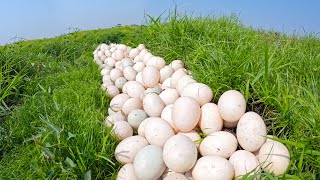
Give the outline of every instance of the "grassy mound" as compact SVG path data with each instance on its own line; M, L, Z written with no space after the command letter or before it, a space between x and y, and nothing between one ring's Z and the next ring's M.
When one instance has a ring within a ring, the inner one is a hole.
M113 154L116 142L102 123L107 113L109 99L100 89L101 77L92 59L92 52L99 43L105 42L123 43L134 47L143 42L154 54L164 57L167 63L175 59L182 59L196 80L207 84L213 89L215 103L224 90L235 89L241 91L247 99L248 109L256 112L263 116L268 127L268 133L278 136L281 142L287 145L292 156L289 169L284 178L319 179L320 175L320 67L320 40L313 37L294 37L272 32L258 31L244 26L235 18L191 18L172 15L162 22L158 19L150 19L148 26L134 27L123 27L90 31L77 32L51 39L28 41L0 47L1 83L0 97L1 102L0 115L0 179L70 178L75 179L83 178L106 179L114 178L120 165L115 161ZM262 174L262 178L271 179L270 174Z

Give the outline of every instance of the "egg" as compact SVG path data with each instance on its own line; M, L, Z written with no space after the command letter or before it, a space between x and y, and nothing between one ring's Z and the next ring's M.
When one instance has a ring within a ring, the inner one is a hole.
M106 90L108 95L111 95L109 96L114 97L120 93L119 89L115 86L113 85L109 85L111 86L108 86Z
M235 171L235 175L236 179L241 179L243 175L245 175L250 172L251 172L250 175L252 175L259 170L259 162L255 155L248 151L242 150L237 150L239 151L234 152L229 159L229 161L233 166Z
M153 117L146 125L145 127L145 131L144 133L146 138L150 144L160 146L158 147L163 147L166 142L170 137L174 135L174 132L172 128L169 124L169 123L162 119L157 117Z
M161 113L161 118L168 122L170 124L176 134L179 131L174 124L173 120L172 119L172 112L173 104L169 104L171 105L167 105L163 110Z
M133 135L133 130L129 123L126 121L118 121L116 122L115 122L113 127L112 130L112 131L116 136L117 137L121 140L125 139Z
M104 76L105 75L109 75L110 74L111 70L112 69L107 68L103 68L101 71L101 75ZM110 77L111 76L109 76L109 77ZM111 80L111 79L110 78L110 80Z
M225 92L224 92L219 99L218 104L219 111L222 118L223 119L226 121L230 122L234 122L238 121L245 112L246 108L246 102L244 96L239 92L235 90L230 90Z
M143 49L147 49L146 48L144 44L139 44L138 47L138 49L142 51Z
M131 81L135 80L137 73L137 72L133 67L129 66L128 66L124 68L123 72L123 76L129 81Z
M117 112L113 111L109 106L108 111L108 115L112 115L116 113Z
M210 179L232 180L234 176L234 169L231 163L226 159L222 157L214 155L210 155L212 156L205 156L200 158L197 162L193 168L192 175L194 179L195 180L212 180Z
M142 72L145 67L145 64L142 62L136 62L133 67L137 72Z
M115 64L115 68L119 69L119 70L123 71L124 67L122 61L117 61Z
M115 122L120 121L126 121L126 117L121 114L123 113L119 112L117 112L113 114L108 116L105 121L105 125L108 127L111 127Z
M248 151L253 152L257 150L265 143L266 139L267 132L266 131L266 126L263 120L257 113L253 112L246 112L240 119L237 126L236 133L238 141L240 145L243 149Z
M141 122L138 128L138 135L143 136L141 137L145 137L145 127L150 120L152 120L152 117L148 117L150 118L147 118Z
M110 73L110 77L113 82L118 78L121 77L123 77L123 74L121 70L116 68L114 69L112 69Z
M164 65L166 64L163 58L156 56L154 56L152 57L146 62L146 66L153 66L160 70L161 69L166 66Z
M112 53L110 50L106 50L105 53L106 58L107 57L111 57Z
M232 122L230 122L223 120L223 127L228 128L233 128L237 127L238 121Z
M190 138L195 144L197 148L200 146L201 136L194 130L192 130L188 132L179 132L176 134L181 134L186 136Z
M161 100L160 96L154 93L149 93L151 94L146 94L144 98L143 99L143 108L147 114L148 116L155 117L160 117L162 111L165 106L164 102Z
M168 168L173 170L175 172L181 173L189 170L193 167L197 160L197 148L194 142L188 137L184 135L180 134L172 136L170 139L168 139L163 148L163 158L165 163Z
M147 88L144 92L144 94L153 93L160 94L162 91L161 85L159 84L151 88Z
M111 57L117 61L118 61L122 60L125 56L124 52L120 50L115 50L117 51L114 51Z
M201 155L204 156L213 155L217 155L225 158L229 158L236 150L238 145L236 137L232 134L228 132L224 131L219 131L211 134L204 138L200 144L199 150Z
M135 81L136 81L142 85L143 87L144 85L142 77L142 72L138 72L136 76Z
M136 136L132 136L125 139L118 144L115 150L115 157L118 162L122 164L133 163L135 157L138 152L144 147L150 144L148 142L144 137L137 135Z
M164 171L166 167L163 160L162 151L161 147L160 147L153 145L148 145L141 149L136 155L133 163L134 169L134 171L138 179L145 180L154 180L160 177Z
M139 54L139 55L136 56L133 61L136 63L140 62L144 64L145 65L143 62L142 56L143 58L143 56Z
M179 94L181 95L182 92L185 87L192 83L196 83L196 81L195 80L190 77L192 76L186 75L185 75L181 77L177 82L176 88Z
M115 112L123 110L122 109L122 107L125 102L126 101L130 98L127 94L121 93L123 94L120 94L114 97L113 98L110 102L110 106L111 110L115 111Z
M170 86L173 88L176 88L177 83L179 79L185 75L186 75L186 71L187 73L186 69L182 68L181 68L177 70L172 74L170 82Z
M199 123L199 126L204 134L208 135L214 132L220 131L222 129L223 125L223 121L219 113L217 104L212 103L205 103L201 108L201 115Z
M164 90L159 94L159 95L163 102L167 105L173 104L176 100L180 97L177 90L172 88L168 88Z
M138 98L131 98L129 99L123 104L122 111L127 117L128 115L131 111L132 111L136 109L142 109L142 101Z
M156 86L159 82L160 78L160 72L156 67L152 66L147 66L143 69L142 74L142 76L143 82L146 87L152 87Z
M139 180L136 176L134 171L133 164L129 163L130 164L125 164L119 171L117 175L117 176L116 180Z
M290 163L290 154L286 146L279 142L275 141L269 141L262 145L262 146L259 151L258 159L261 165L263 170L269 173L271 173L277 176L285 173Z
M161 86L162 89L171 88L171 78L167 78L166 81L165 79Z
M154 56L149 52L147 52L143 55L142 59L144 64L146 64L148 60L152 57Z
M128 122L132 127L135 130L137 130L140 124L148 117L144 110L139 109L135 109L131 111L128 115Z
M175 71L179 69L184 67L184 63L180 60L175 60L173 61L168 65L171 66L174 70Z
M111 67L115 67L116 60L110 57L109 57L105 59L105 64L106 64Z
M108 82L112 82L110 75L105 75L102 77L102 81L103 83ZM110 72L111 72L111 71L110 70Z
M175 173L171 174L165 177L163 180L188 180L186 176L182 174L178 173Z
M160 83L163 83L166 79L171 77L174 72L174 69L170 66L166 66L160 70Z
M175 173L175 172L168 168L167 167L161 177L163 179L167 177L169 175Z
M140 98L140 93L141 95L144 91L146 89L142 86L144 85L142 85L136 81L128 81L126 84L126 91L129 96L133 98Z
M138 54L139 56L140 50L141 49L136 48L132 48L134 49L131 49L128 56L130 57L128 58L134 59Z
M115 82L115 86L120 89L122 89L124 85L127 81L128 80L124 77L121 77L117 78Z
M186 132L190 131L197 125L200 118L200 116L201 112L200 107L196 100L192 98L188 97L181 97L177 99L173 105L172 114L172 118L174 122L175 125L179 131Z
M134 64L134 63L130 58L126 58L122 60L123 67L125 68L129 66L131 66L131 68Z
M181 95L183 97L191 97L195 99L200 105L201 106L205 104L210 102L211 101L213 97L213 93L210 87L202 83L191 83L188 85L182 90Z

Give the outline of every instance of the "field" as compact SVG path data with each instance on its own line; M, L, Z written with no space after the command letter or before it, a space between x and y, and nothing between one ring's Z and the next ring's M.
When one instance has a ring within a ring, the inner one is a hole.
M103 124L110 98L100 89L101 77L98 68L94 62L92 53L98 44L105 42L123 43L134 47L141 43L145 44L152 53L163 57L168 63L175 59L182 59L196 80L207 84L213 89L215 103L224 91L234 89L241 91L245 96L248 103L246 108L262 115L268 127L268 134L276 135L288 148L292 157L288 173L279 177L273 177L269 174L261 174L262 179L320 179L320 40L312 36L290 36L274 32L257 30L242 25L237 18L231 17L209 18L210 17L194 18L173 14L164 19L149 17L145 26L129 26L97 30L76 32L50 39L26 41L0 47L0 179L114 179L120 166L114 159L113 153L117 142Z

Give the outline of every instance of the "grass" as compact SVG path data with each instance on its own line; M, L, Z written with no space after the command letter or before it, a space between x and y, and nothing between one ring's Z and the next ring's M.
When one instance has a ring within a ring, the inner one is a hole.
M124 43L133 47L143 42L154 54L164 57L167 63L175 59L182 59L196 80L208 84L214 91L214 103L225 90L234 89L241 91L248 101L248 109L257 112L264 117L269 133L277 136L282 143L286 144L292 156L288 173L279 177L274 177L267 173L261 174L262 179L320 179L320 173L320 82L320 40L311 36L298 37L244 27L235 17L208 18L210 17L194 18L178 15L174 12L166 18L148 18L147 26L135 27L125 27L77 32L51 39L21 42L0 48L2 65L7 64L1 71L1 87L5 87L6 91L0 90L2 113L0 124L0 179L81 179L113 179L119 167L114 158L113 151L117 142L111 136L109 130L103 127L102 122L107 114L109 99L99 88L101 79L97 67L92 61L92 52L99 43L104 42Z

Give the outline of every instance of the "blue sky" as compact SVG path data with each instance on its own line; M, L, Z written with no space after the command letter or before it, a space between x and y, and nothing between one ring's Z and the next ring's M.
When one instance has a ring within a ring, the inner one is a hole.
M300 34L313 33L315 34L320 32L320 1L314 0L305 1L291 0L264 0L260 1L248 0L239 1L223 0L183 0L156 0L129 0L125 1L121 0L103 0L50 0L1 0L0 5L0 45L12 42L14 37L29 39L36 39L48 37L52 37L69 32L69 28L78 28L82 30L102 28L110 27L116 24L139 24L143 23L144 11L153 16L157 16L167 10L174 8L175 2L178 6L178 9L183 12L193 12L194 15L206 15L210 14L217 15L229 15L233 13L238 15L240 19L244 24L255 28L272 29L280 32L289 33L297 32Z

